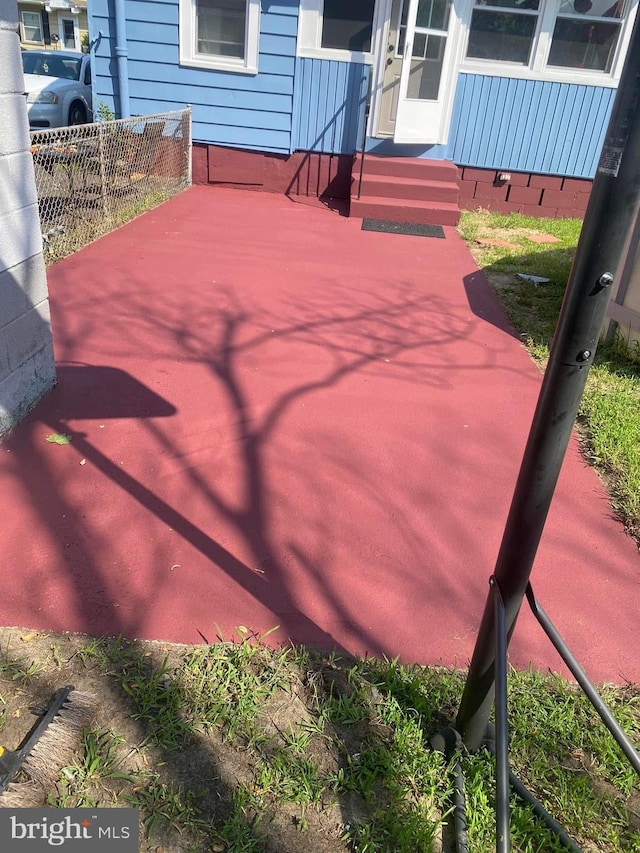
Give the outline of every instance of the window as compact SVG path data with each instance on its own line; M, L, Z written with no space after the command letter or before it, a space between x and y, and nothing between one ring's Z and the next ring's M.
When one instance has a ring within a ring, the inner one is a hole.
M538 0L491 0L488 4L480 3L473 9L467 53L468 57L529 64L534 37L538 21Z
M324 0L323 8L321 34L321 47L353 51L367 52L371 50L373 16L375 1L371 0L358 0L348 3L343 0Z
M598 84L613 85L619 76L631 32L632 16L637 0L475 0L470 23L465 65L479 71L484 64L487 73L532 77L537 74L543 78ZM517 66L522 67L522 73L517 73Z
M298 55L347 61L371 61L373 30L376 7L376 0L301 0L299 18Z
M21 13L23 33L23 41L25 42L42 44L43 42L41 17L39 12L28 12L24 11Z
M180 63L186 65L255 74L258 70L260 0L180 0Z
M549 66L591 69L610 73L620 35L625 3L620 0L612 4L610 0L563 0L555 24L548 61Z

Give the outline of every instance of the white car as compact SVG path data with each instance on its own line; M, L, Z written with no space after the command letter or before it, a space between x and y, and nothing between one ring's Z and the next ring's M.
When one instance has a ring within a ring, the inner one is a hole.
M61 127L84 124L92 120L92 96L90 59L89 55L74 52L29 50L22 52L22 59L30 130Z

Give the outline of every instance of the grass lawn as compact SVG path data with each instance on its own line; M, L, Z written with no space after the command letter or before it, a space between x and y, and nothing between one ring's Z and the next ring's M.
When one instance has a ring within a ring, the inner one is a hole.
M71 683L94 697L95 717L76 749L53 773L45 789L28 790L27 801L62 807L138 806L142 823L141 850L147 853L230 851L269 851L273 853L374 853L423 853L440 850L440 825L448 809L449 783L443 756L428 749L428 736L455 718L465 674L436 668L404 667L392 661L350 659L291 647L274 652L245 634L236 641L192 647L21 632L3 628L0 634L0 693L5 704L0 722L2 743L13 747L32 723L28 709L62 684ZM584 698L557 676L515 672L510 676L512 767L587 851L640 851L640 797L636 777ZM465 758L470 851L495 850L492 758L482 752ZM550 853L563 849L522 804L513 799L512 830L515 851ZM606 688L605 695L628 734L640 741L640 694L632 687L625 689Z
M573 256L579 236L582 221L539 219L515 214L507 216L481 213L463 213L459 229L479 266L485 273L534 359L543 367L547 358ZM608 345L600 344L581 404L578 426L585 456L594 464L607 486L614 510L640 544L640 353L637 348L629 350L620 339L616 339ZM517 272L549 278L550 283L538 284L518 279ZM539 236L556 238L557 242L535 242L530 238Z

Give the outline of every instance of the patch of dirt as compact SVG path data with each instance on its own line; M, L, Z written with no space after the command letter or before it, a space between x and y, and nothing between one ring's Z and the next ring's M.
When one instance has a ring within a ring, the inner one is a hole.
M518 248L516 244L502 239L495 238L491 239L487 238L477 238L474 242L482 248L487 248L498 247L512 249L514 250Z
M530 233L527 237L528 241L540 244L552 244L561 242L560 239L552 235L537 233Z
M186 735L178 748L161 749L149 743L149 726L135 718L136 706L126 689L128 666L138 680L147 660L150 679L163 669L170 679L192 647L153 642L121 643L122 655L116 659L85 653L95 641L83 635L53 634L16 628L0 628L0 713L0 742L8 749L18 749L38 718L30 709L42 713L60 687L72 683L76 690L91 697L93 712L90 728L105 736L113 751L108 775L102 763L100 772L85 781L82 801L64 798L69 792L64 773L79 774L85 753L79 732L51 764L47 787L30 786L20 775L12 788L19 800L0 799L0 807L57 805L98 807L139 806L141 820L158 819L154 827L141 831L140 853L203 853L232 851L221 834L228 819L240 821L247 844L240 849L268 853L345 853L351 848L344 835L349 826L371 820L371 810L357 793L347 792L338 799L328 792L319 803L280 803L275 797L267 798L267 807L258 814L249 801L239 807L236 800L238 791L254 792L260 760L269 761L269 750L286 749L286 735L310 727L311 735L304 753L323 778L330 778L344 768L347 754L356 754L375 736L385 735L384 728L364 719L351 725L329 725L324 733L312 732L315 708L330 695L349 696L353 688L345 671L312 657L307 671L292 667L290 689L276 691L261 710L257 728L263 741L255 748L240 737L230 740L219 727ZM42 740L48 751L52 745L49 730ZM129 690L135 692L135 678L128 681ZM163 715L159 706L148 713Z

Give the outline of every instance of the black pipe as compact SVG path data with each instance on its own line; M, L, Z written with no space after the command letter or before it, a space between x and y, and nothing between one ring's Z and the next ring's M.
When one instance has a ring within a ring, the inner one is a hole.
M430 739L431 748L443 754L449 766L449 772L452 785L452 792L448 802L449 807L448 812L450 816L443 827L443 847L447 849L454 848L456 853L469 853L467 826L467 818L465 796L465 783L460 754L463 748L459 733L450 727L446 727L435 734Z
M495 709L495 734L496 740L495 757L496 761L495 772L496 796L496 853L510 853L511 847L510 841L509 776L509 763L507 698L507 639L504 603L498 586L493 576L490 581L494 604L495 648L495 676L496 686Z
M640 755L635 748L588 677L543 609L536 600L531 586L529 583L526 594L532 612L558 652L581 688L604 723L636 772L640 777Z
M512 790L523 802L530 806L533 812L557 838L562 845L573 853L584 853L581 849L558 822L544 807L540 802L513 773L509 771L509 783ZM493 727L489 724L487 736L483 744L490 753L495 756L496 752L494 743L495 735Z
M635 23L619 87L552 345L548 364L524 455L494 572L505 603L507 636L510 640L528 583L534 560L605 316L612 284L618 271L622 269L640 199L640 16ZM486 603L456 723L467 749L474 751L481 745L494 697L494 611L490 593Z

